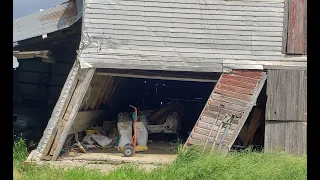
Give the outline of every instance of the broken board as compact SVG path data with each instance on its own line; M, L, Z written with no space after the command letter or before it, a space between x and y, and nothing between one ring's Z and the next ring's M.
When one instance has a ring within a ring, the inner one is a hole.
M222 73L206 104L184 146L192 145L205 146L208 137L207 149L210 149L218 132L219 127L225 115L229 114L230 115L234 114L236 117L233 121L231 126L223 142L221 151L229 151L241 130L253 106L254 106L262 88L266 80L266 73L262 71L246 70L234 70L229 73ZM224 130L223 127L218 135L215 148L221 141ZM219 105L223 105L222 109L218 110ZM210 135L210 132L212 125L213 129Z

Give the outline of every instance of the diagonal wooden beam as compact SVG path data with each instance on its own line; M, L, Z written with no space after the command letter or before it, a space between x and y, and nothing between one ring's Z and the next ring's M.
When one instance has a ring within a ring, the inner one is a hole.
M73 96L72 99L74 99L73 104L70 103L69 106L72 106L72 108L68 119L66 119L65 125L62 130L61 135L58 141L58 143L54 152L51 160L56 160L58 157L61 151L68 134L81 105L85 95L87 91L93 76L95 72L95 68L91 68L83 71L86 71L84 79L79 85L76 89L76 91Z

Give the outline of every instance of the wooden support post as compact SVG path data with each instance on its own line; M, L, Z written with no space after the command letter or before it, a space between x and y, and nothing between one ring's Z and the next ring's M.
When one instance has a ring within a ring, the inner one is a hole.
M87 72L83 80L80 85L76 90L77 91L74 95L75 100L73 106L72 110L60 137L55 151L53 155L52 160L56 160L58 157L60 153L65 141L73 123L77 113L80 107L84 97L86 93L93 76L95 72L95 68L91 68L93 69L86 70ZM70 103L69 106L71 105Z

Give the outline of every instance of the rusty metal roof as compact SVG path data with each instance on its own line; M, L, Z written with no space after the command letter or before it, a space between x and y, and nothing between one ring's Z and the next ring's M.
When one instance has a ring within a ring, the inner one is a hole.
M17 42L23 40L35 37L54 32L59 30L64 29L69 27L79 20L82 16L83 0L69 0L68 2L58 5L55 7L51 8L20 18L13 20L13 38L14 46L17 45Z

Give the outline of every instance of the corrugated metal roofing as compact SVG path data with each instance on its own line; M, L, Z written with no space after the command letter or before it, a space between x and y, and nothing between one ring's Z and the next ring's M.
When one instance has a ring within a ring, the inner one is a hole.
M204 145L208 135L210 138L207 145L212 145L217 133L223 117L228 114L230 115L234 114L236 116L223 142L223 150L230 149L243 126L259 94L266 79L266 73L261 71L252 71L234 70L230 73L223 73L220 78L213 91L199 118L194 127L185 145L195 144L193 145ZM224 129L222 127L217 140L216 145L220 143ZM224 107L220 110L216 107L222 106ZM212 126L213 126L213 130L209 136Z
M69 27L79 20L82 16L83 0L71 0L63 4L58 5L55 7L20 18L13 20L13 42L14 42L13 46L15 46L17 41L19 41L39 36L57 31Z

